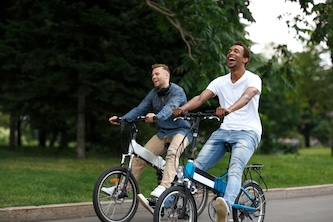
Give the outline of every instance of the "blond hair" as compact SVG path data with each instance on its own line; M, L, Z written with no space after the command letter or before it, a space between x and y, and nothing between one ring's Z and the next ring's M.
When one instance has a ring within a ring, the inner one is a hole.
M170 70L168 66L165 64L154 64L150 67L153 69L160 67L161 67L165 70L170 74Z

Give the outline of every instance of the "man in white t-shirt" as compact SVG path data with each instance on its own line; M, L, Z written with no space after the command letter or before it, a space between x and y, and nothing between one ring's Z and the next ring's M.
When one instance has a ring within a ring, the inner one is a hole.
M209 99L218 96L220 107L216 108L216 115L224 119L218 130L214 131L201 150L194 162L195 166L202 170L206 171L217 163L224 155L227 149L226 145L231 144L231 158L228 173L228 179L225 196L216 198L215 206L217 213L217 222L226 222L236 198L240 190L243 170L257 148L261 138L262 128L258 110L261 90L262 82L259 76L245 69L245 67L249 61L250 57L250 50L241 42L235 42L233 46L229 49L227 56L227 62L230 72L211 81L207 88L199 95L194 97L183 106L173 109L174 116L178 116L184 112L196 109Z

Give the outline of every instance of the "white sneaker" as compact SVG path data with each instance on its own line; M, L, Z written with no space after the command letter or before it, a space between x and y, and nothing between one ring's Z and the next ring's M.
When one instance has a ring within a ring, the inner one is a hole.
M111 186L113 187L110 187L106 188L108 187L104 187L100 190L107 194L111 196L115 190L116 186Z
M228 206L224 199L221 197L217 197L215 201L215 208L217 216L217 222L227 222L228 220Z
M152 215L154 213L154 209L150 206L149 201L141 194L139 194L137 195L140 202Z
M152 191L150 195L157 198L163 193L166 189L164 186L160 185L158 186Z

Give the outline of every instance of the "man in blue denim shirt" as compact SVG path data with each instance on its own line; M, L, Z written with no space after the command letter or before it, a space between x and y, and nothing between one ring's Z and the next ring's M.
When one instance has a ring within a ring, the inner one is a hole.
M157 122L160 127L159 131L145 144L145 148L151 151L156 155L160 155L167 151L165 168L161 182L151 193L151 197L159 197L171 184L176 174L176 170L178 166L180 156L184 150L192 140L192 134L189 133L190 125L188 121L182 120L173 121L172 109L184 105L187 101L186 95L183 89L179 86L173 83L170 83L170 71L167 65L163 64L154 64L152 67L152 72L151 76L154 87L146 96L138 106L134 108L122 117L125 119L134 119L139 116L146 115L146 123L150 123ZM132 163L132 174L138 181L147 163L143 160L141 158L135 157ZM139 194L139 201L153 214L153 210L149 205L148 201L143 195ZM113 115L109 120L111 124L118 125L120 124L115 121L118 117ZM112 193L112 188L103 188L102 190L107 193ZM170 143L169 147L165 148L165 143Z

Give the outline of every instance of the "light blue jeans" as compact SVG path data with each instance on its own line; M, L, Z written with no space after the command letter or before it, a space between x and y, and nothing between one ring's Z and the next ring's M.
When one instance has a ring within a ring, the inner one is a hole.
M218 129L212 133L210 137L200 151L197 158L194 161L194 165L200 169L206 171L215 165L224 155L226 151L225 142L229 143L232 148L231 157L228 172L228 180L225 194L223 198L224 198L228 205L230 211L240 190L243 170L255 151L259 143L257 134L254 131L246 130L239 131ZM223 173L222 168L220 173Z

